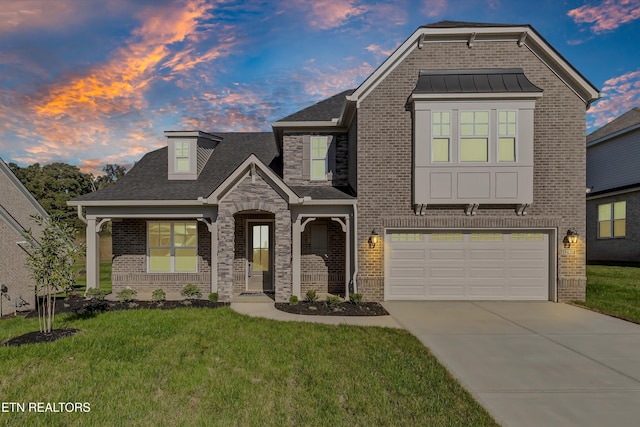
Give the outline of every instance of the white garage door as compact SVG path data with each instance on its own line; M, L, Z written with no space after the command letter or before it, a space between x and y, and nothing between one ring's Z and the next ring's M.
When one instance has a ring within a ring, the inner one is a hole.
M397 232L386 234L385 298L389 300L549 300L549 237L547 233L537 232Z

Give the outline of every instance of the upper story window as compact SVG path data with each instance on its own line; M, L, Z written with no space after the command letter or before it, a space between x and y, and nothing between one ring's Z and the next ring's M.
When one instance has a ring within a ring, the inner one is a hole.
M432 162L450 162L450 143L451 135L450 112L433 112L432 119Z
M189 147L190 143L185 141L176 141L174 150L175 154L174 167L175 172L190 172L190 158Z
M489 159L489 111L460 111L460 162L487 162Z
M598 238L603 239L625 237L626 231L626 201L622 201L618 202L598 205Z
M328 138L325 136L312 136L310 139L310 149L311 155L310 160L311 164L310 171L311 169L310 180L326 180L328 171Z
M498 111L498 162L516 162L516 142L517 128L516 111Z

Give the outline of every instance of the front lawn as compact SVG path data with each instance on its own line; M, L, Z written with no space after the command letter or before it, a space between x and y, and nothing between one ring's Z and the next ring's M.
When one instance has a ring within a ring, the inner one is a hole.
M208 309L185 308L169 311L141 310L102 313L94 317L79 319L67 314L58 316L56 326L82 329L79 334L52 343L0 348L0 395L5 402L46 402L89 402L89 413L42 413L0 412L0 426L29 425L55 426L90 425L184 426L188 425L255 426L363 426L496 425L488 413L457 383L420 342L406 331L380 328L281 322L242 316L228 308ZM37 319L16 318L0 321L0 341L37 329Z
M100 289L105 289L111 291L112 287L112 260L100 260ZM74 264L73 268L75 275L76 282L75 291L84 291L86 287L86 277L85 260L83 259Z
M586 302L578 302L579 305L607 314L640 324L640 267L627 267L592 265L587 265L587 274Z

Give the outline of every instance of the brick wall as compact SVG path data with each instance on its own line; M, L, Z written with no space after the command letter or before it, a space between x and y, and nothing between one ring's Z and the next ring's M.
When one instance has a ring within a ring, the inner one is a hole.
M143 219L124 219L112 222L112 245L113 253L112 276L112 284L113 294L127 288L135 289L139 293L150 293L157 289L162 289L168 293L178 293L187 284L193 284L199 287L204 298L211 292L211 235L205 225L198 221L198 250L197 273L147 273L147 221ZM172 221L185 221L185 219L176 219Z
M609 261L640 262L640 222L638 212L640 212L640 191L595 199L587 201L587 259L590 261ZM603 204L617 202L619 201L626 201L626 233L624 238L602 239L597 239L598 221L598 205Z
M345 268L345 234L340 226L336 221L319 219L308 224L301 236L301 293L303 298L307 290L314 289L318 292L337 294L344 297L345 285L345 280L344 276ZM326 224L328 233L327 240L327 250L326 254L315 253L312 249L311 242L311 227L315 224Z
M286 184L291 185L336 186L342 186L347 185L349 165L348 152L349 147L348 140L348 135L343 133L323 134L322 135L332 135L334 139L336 159L335 164L335 170L330 171L331 179L324 181L312 181L303 178L303 140L305 135L309 135L312 133L294 133L286 132L283 138L283 163L284 161L283 179ZM317 133L313 133L313 135L321 135Z
M415 86L420 69L481 68L522 68L529 79L544 90L543 97L536 101L534 141L534 200L527 216L517 217L513 205L504 208L480 206L476 217L465 217L464 207L430 207L420 220L420 226L431 227L443 220L464 228L478 227L487 219L513 227L529 227L537 221L548 222L558 229L558 248L568 228L575 228L581 236L585 235L585 105L575 94L526 47L518 47L515 42L494 42L478 41L471 50L463 43L426 43L423 49L415 49L362 101L358 110L358 199L359 213L357 239L359 266L358 289L368 300L381 300L383 296L383 264L384 242L371 251L366 243L372 229L376 228L380 234L390 220L415 219L411 204L412 154L412 117L406 101ZM579 244L574 256L558 256L558 299L584 299L585 283L585 244Z

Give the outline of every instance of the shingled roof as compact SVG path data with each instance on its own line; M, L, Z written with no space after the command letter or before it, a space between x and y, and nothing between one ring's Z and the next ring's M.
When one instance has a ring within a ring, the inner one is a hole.
M278 153L273 133L269 132L260 133L212 133L223 138L196 180L168 180L168 148L164 147L147 154L117 183L104 189L75 198L75 202L90 201L145 200L196 200L200 197L208 197L249 155L254 154L264 163L281 176L282 172L281 160Z
M347 96L351 95L356 89L349 89L324 100L279 120L278 122L291 122L314 121L329 121L340 116Z
M629 128L640 125L640 107L635 107L593 132L587 136L587 144L592 142Z

